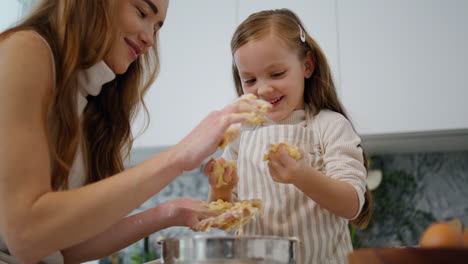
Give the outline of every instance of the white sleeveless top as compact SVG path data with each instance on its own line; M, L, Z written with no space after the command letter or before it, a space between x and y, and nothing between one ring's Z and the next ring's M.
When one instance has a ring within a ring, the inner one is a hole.
M87 100L86 98L88 95L97 96L100 92L104 84L110 82L115 78L115 75L103 60L88 69L81 72L78 77L78 81L79 91L77 97L77 109L80 119L87 104ZM69 180L69 189L73 189L84 185L86 177L85 176L85 171L83 157L81 150L81 143L75 156L73 164L70 171Z
M339 264L347 262L347 254L352 250L352 246L348 226L348 220L338 216L323 208L292 184L283 184L273 181L268 169L267 163L263 161L263 155L267 152L269 145L284 142L297 146L303 150L305 154L304 161L327 176L351 184L356 190L359 199L360 209L363 205L366 182L366 170L363 164L362 148L358 147L360 139L347 119L338 113L327 110L323 110L314 116L304 110L297 110L284 120L277 122L268 121L265 126L251 126L243 128L240 137L225 149L223 156L226 160L236 160L239 180L238 184L233 191L234 200L255 199L260 199L264 202L262 211L254 220L245 225L243 229L244 235L259 235L289 237L297 237L300 241L298 246L297 263L304 264L316 263L321 264Z
M103 85L115 79L115 74L107 65L103 60L95 65L79 73L78 78L77 110L80 120L87 103L86 97L89 95L96 96L100 93ZM68 185L69 189L72 189L80 187L84 185L86 177L83 157L81 149L81 145L80 143L69 174ZM0 235L0 264L17 264L21 263L18 259L8 254L9 252L1 233ZM50 264L60 264L64 263L63 257L60 252L56 252L43 260L39 263ZM53 53L47 41L40 35L36 33L48 46L53 59ZM53 65L54 77L55 80L55 65Z

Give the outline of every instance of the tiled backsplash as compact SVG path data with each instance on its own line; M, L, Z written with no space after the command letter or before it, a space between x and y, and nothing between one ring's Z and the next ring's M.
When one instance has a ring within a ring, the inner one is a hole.
M400 246L417 245L422 231L431 223L435 221L457 218L468 226L468 152L449 152L445 153L431 153L388 155L379 156L383 167L383 177L382 184L374 191L375 209L371 224L366 230L357 232L357 245L364 247L387 246L399 245Z
M428 224L434 221L458 218L468 225L468 152L453 152L449 153L435 153L395 154L372 157L372 160L380 160L383 171L383 179L381 185L374 191L375 209L373 218L369 227L363 231L357 231L353 242L358 247L394 246L414 245L418 243L420 234ZM163 202L183 197L190 197L206 201L208 189L207 179L201 172L200 168L181 175L163 190L145 203L135 213ZM159 249L155 241L159 236L166 237L179 237L187 235L194 235L195 233L183 227L173 227L151 235L149 239L149 248L155 250L159 256ZM143 241L122 251L121 256L124 263L132 263L136 258L136 253L142 252ZM157 153L163 149L142 149L133 151L131 164L135 164ZM212 234L225 234L224 232L217 230L212 230ZM219 152L213 156L219 156Z

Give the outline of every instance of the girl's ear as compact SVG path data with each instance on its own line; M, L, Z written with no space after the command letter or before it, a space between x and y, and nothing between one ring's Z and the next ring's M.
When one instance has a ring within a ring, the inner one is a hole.
M309 50L304 58L304 70L305 77L306 79L311 77L315 69L315 66L313 60L312 52L310 51Z

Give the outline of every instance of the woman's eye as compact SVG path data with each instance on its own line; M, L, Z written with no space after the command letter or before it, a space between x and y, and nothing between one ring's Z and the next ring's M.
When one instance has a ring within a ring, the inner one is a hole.
M142 18L145 18L146 17L146 13L145 13L139 8L137 8L137 10L139 14Z

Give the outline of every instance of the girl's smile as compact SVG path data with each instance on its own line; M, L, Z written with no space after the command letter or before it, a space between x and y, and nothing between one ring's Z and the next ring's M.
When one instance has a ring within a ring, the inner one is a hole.
M284 97L285 96L282 96L278 97L272 100L267 100L263 99L266 101L270 102L271 105L272 103L273 108L277 107L280 103Z

